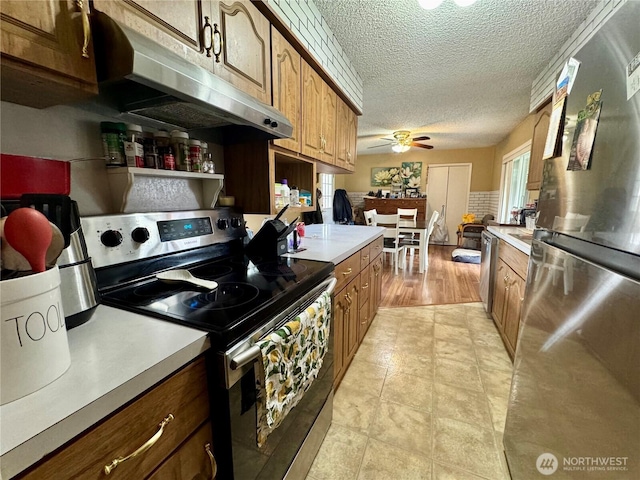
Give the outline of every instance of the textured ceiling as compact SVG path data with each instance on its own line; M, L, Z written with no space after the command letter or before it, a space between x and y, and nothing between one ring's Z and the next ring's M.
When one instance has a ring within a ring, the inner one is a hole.
M419 7L417 0L313 0L362 79L364 89L363 114L359 119L358 155L391 153L390 147L368 148L386 143L380 139L399 129L409 129L414 135L425 134L431 137L430 143L437 149L486 147L497 144L527 116L532 82L575 30L595 7L600 0L479 0L472 7L462 8L447 0L437 9L428 11Z

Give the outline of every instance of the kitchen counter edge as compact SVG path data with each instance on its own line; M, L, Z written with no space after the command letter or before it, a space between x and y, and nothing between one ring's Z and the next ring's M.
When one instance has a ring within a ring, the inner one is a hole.
M301 252L285 254L289 257L330 262L338 264L357 252L374 240L382 235L385 229L381 227L354 225L324 224L313 224L305 226L305 235L302 240L301 247L307 249Z
M211 346L205 332L99 304L90 321L68 331L71 366L62 376L38 391L0 407L1 433L0 478L8 479L30 467L55 450L111 414L206 351Z
M506 227L488 226L487 229L492 234L521 251L527 255L530 255L531 249L531 245L509 234L511 233L524 234L532 234L533 230L528 230L522 227L512 226L514 227Z

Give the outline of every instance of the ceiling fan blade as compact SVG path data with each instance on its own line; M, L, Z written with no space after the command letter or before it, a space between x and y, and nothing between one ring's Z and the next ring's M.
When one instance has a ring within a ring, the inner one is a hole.
M435 148L431 145L427 145L414 142L410 143L411 147L415 147L427 149L431 149Z
M394 145L391 143L387 144L379 145L368 147L366 148L368 149L377 148L391 146L389 145Z
M422 136L418 137L414 137L412 140L415 142L419 141L430 140L430 137L426 136Z

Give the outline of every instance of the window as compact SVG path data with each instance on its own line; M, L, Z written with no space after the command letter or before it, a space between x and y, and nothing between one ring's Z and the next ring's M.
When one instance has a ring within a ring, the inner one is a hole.
M527 194L526 186L529 166L531 141L526 143L503 157L501 185L500 210L499 218L501 223L511 223L513 219L512 214L512 210L524 207L527 202Z
M335 176L332 174L327 174L319 173L319 178L320 190L322 194L322 198L320 200L320 205L321 209L328 209L332 208L333 203L333 196L335 188Z

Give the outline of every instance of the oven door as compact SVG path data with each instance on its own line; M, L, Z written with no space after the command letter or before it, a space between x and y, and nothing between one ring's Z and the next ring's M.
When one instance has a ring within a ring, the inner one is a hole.
M261 352L254 345L255 341L286 323L314 302L326 289L330 294L335 286L335 279L331 277L257 331L222 354L217 355L215 361L219 375L224 372L224 382L219 376L212 382L212 425L214 437L214 447L218 464L218 478L242 480L304 479L331 423L333 390L333 328L330 329L328 349L318 376L296 406L292 409L279 427L271 433L262 447L258 449L256 440L257 414L255 387L255 370Z

